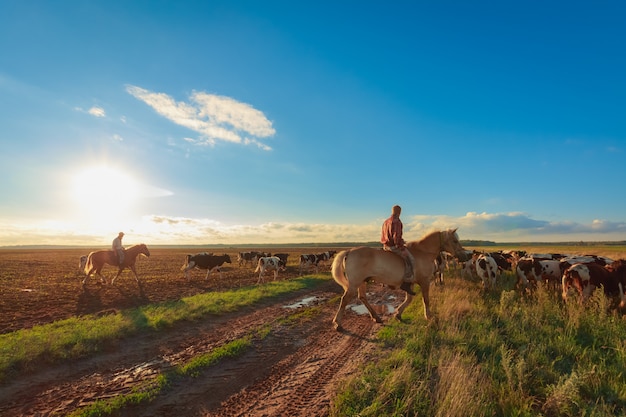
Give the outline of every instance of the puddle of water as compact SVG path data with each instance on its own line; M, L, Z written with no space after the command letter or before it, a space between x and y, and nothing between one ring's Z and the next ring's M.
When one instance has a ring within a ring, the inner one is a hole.
M313 296L311 297L307 297L293 304L283 306L283 308L295 309L298 308L302 307L307 306L319 300L322 300L322 297Z
M385 304L372 304L373 309L380 315L391 314L396 310L392 304L387 303ZM347 305L351 310L360 315L365 315L370 313L363 304L359 303L360 304L353 304Z

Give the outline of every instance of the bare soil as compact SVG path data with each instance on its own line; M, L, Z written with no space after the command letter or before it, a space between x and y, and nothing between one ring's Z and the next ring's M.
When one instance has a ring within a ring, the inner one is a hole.
M264 326L271 330L268 336L254 339L252 347L239 357L222 361L201 371L197 376L177 379L150 403L124 408L118 416L327 416L339 382L362 368L374 346L373 335L380 327L356 310L348 310L343 324L346 331L336 333L331 325L342 290L333 280L316 289L289 294L236 312L178 324L172 328L145 333L110 343L101 354L61 364L38 364L37 369L24 370L0 386L0 416L34 416L65 415L101 399L106 399L129 393L135 388L195 356L205 353ZM73 250L0 250L0 332L5 333L84 314L107 314L146 304L177 299L199 293L253 285L258 279L253 266L236 264L237 249L227 250L235 264L225 264L221 274L214 273L205 281L205 271L194 271L187 281L180 271L187 249L152 249L150 258L140 258L136 266L142 282L138 285L130 271L124 272L114 285L102 285L92 278L83 289L78 263L81 251ZM375 286L370 297L384 311L397 305L402 297L401 292ZM279 273L279 279L291 279L299 275L297 260L300 253L319 253L329 248L279 250L290 253L287 271ZM317 306L318 314L293 321L279 320L294 314L303 298ZM105 267L105 273L111 278L115 272L114 267Z

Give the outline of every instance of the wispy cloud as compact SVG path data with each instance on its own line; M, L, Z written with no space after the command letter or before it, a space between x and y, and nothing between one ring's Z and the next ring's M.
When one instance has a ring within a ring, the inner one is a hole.
M262 138L268 138L276 134L272 124L262 112L245 103L240 102L228 97L193 91L189 98L189 103L183 102L178 102L165 93L152 92L137 86L128 85L126 89L128 93L152 107L157 113L177 124L197 132L202 136L198 139L183 138L189 143L201 146L213 146L219 141L239 143L246 145L253 144L264 150L272 150L269 146L258 140Z
M106 117L106 113L105 109L99 106L92 106L91 108L87 109L85 109L81 107L75 107L74 110L91 115L95 117L102 118Z
M412 216L408 222L409 229L416 233L422 233L431 228L437 228L458 227L463 238L471 239L492 240L500 242L507 241L549 241L582 240L619 240L626 239L626 222L618 222L596 219L589 223L582 223L570 221L550 221L532 218L529 214L516 212L506 213L484 213L469 212L460 217L442 216Z
M102 107L94 106L88 110L88 113L96 117L104 117L106 116L106 112L105 111Z

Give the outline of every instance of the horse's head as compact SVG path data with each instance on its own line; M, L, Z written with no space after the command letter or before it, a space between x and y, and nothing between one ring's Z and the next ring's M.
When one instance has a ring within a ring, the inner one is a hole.
M146 245L142 243L142 244L139 245L140 250L139 253L144 255L147 257L151 256L150 255L150 253Z
M441 251L445 251L454 255L459 261L463 262L467 260L467 254L465 250L461 245L457 232L456 234L457 228L453 229L449 229L445 231L441 231L440 234L441 248L440 246Z

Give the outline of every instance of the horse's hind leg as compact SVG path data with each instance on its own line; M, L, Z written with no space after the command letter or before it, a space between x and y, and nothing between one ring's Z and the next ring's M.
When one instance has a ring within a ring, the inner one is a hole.
M341 299L340 305L336 314L333 320L333 326L336 331L341 331L342 329L341 324L340 324L343 317L345 311L345 307L354 299L358 292L354 289L349 287L349 288L345 290L344 294Z
M371 319L377 323L382 323L382 320L380 316L375 311L369 303L366 297L366 295L367 283L364 282L358 289L358 296L359 300L363 303L368 310L370 314Z
M113 285L115 280L121 275L122 271L122 269L119 269L117 273L113 279L111 280L111 284Z

